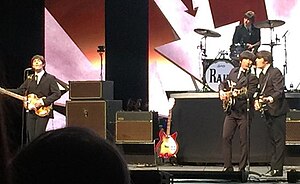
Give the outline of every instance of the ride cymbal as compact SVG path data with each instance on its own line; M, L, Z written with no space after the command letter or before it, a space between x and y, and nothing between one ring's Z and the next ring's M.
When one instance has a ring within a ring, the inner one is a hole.
M266 20L264 21L259 22L255 23L254 22L255 27L260 28L271 28L278 27L284 24L285 24L285 22L281 20Z

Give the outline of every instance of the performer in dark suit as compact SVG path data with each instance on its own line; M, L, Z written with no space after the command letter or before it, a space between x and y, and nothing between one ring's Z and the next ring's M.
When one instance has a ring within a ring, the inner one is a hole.
M271 169L265 174L268 176L283 176L284 152L285 148L286 128L286 114L289 110L287 102L285 98L284 87L284 78L279 69L272 66L273 60L271 53L268 51L261 51L256 54L257 57L256 62L256 67L262 69L262 72L259 77L259 99L255 100L255 109L260 111L264 114L267 124L269 137L270 137L272 148Z
M254 102L253 95L257 89L258 80L256 76L250 72L250 68L252 63L255 59L255 55L249 51L243 51L240 55L240 67L236 67L231 70L228 76L224 82L220 83L219 88L219 92L220 98L223 102L223 106L226 111L226 115L224 120L223 129L223 145L224 167L224 171L233 171L232 158L232 140L237 128L240 134L240 139L241 155L239 163L239 170L244 171L247 164L248 154L247 144L248 142L248 134L247 136L248 125L251 121L251 116L253 115L254 107L253 109ZM247 114L247 109L250 108L249 114ZM248 98L250 103L247 105ZM227 103L232 105L226 105Z
M238 65L239 63L235 61L239 61L239 55L242 51L247 50L254 52L252 53L256 53L256 52L259 47L261 43L261 38L260 29L255 27L253 23L255 22L255 13L252 11L248 11L244 14L243 23L239 25L235 28L234 36L233 34L232 44L230 48L231 53L230 56L233 60L233 64Z
M49 74L45 71L45 67L46 63L44 57L40 55L34 55L31 60L32 69L34 70L34 74L28 76L28 77L20 87L16 89L10 89L10 91L23 95L28 96L28 103L24 106L27 106L28 111L26 114L26 127L28 138L28 143L34 139L38 136L45 131L49 118L53 118L53 113L52 106L53 102L60 98L61 94L56 79L53 75ZM32 94L37 96L30 95Z

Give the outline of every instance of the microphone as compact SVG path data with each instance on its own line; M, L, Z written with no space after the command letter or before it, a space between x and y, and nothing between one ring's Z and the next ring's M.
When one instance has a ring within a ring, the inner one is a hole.
M32 68L27 68L23 71L32 71Z
M285 37L288 32L288 30L287 30L282 37L283 39Z

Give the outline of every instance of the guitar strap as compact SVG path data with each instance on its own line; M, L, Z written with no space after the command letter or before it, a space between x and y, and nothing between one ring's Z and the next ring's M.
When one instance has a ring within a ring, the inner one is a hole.
M266 85L267 82L269 77L269 72L264 80L264 85L260 92L260 95L262 95L265 89Z

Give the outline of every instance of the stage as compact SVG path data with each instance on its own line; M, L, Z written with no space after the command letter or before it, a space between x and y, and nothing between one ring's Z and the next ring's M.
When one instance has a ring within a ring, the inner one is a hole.
M152 184L161 183L174 183L179 184L183 183L187 184L192 183L263 183L288 183L290 180L290 176L288 181L288 177L293 169L300 172L300 166L285 166L283 176L279 177L266 177L261 175L265 174L270 168L267 166L251 166L249 171L244 172L238 171L238 167L234 167L235 171L231 172L226 172L222 171L223 167L221 166L198 166L176 165L170 165L148 166L141 164L129 164L129 168L131 173L135 180L137 176L142 178L144 182L148 179L157 180L157 178L161 178L162 182L157 181Z
M250 139L250 169L245 172L238 171L237 164L239 157L238 131L234 138L233 149L233 162L235 165L235 172L223 172L223 164L221 145L221 137L224 114L220 100L217 93L178 93L170 95L176 100L172 113L172 124L171 132L178 132L177 140L179 145L179 151L177 154L176 164L172 165L167 163L162 163L158 160L156 154L150 151L154 144L150 144L144 145L149 150L140 155L139 154L143 148L143 144L138 145L140 148L135 153L131 150L125 154L125 158L129 161L129 168L133 176L142 177L144 182L148 177L153 178L162 177L161 183L216 183L285 183L298 181L300 168L300 139L298 139L299 117L299 101L300 97L299 93L287 93L287 99L289 103L291 111L287 117L287 130L286 155L283 177L268 177L262 176L270 169L269 164L270 158L270 147L267 135L265 122L260 113L255 113L251 124ZM289 127L291 122L292 128Z

